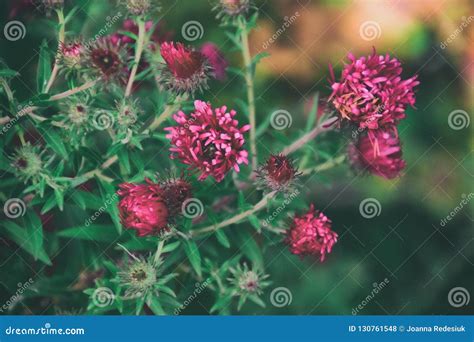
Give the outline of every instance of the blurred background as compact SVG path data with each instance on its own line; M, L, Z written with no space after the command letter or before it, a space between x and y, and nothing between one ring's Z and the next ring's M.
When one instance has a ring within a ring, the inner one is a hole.
M316 176L305 190L306 202L313 202L333 220L333 229L340 234L340 241L324 264L302 260L290 254L284 246L276 244L264 251L267 270L273 283L265 294L267 301L272 288L285 287L291 291L291 304L280 308L270 305L264 309L250 305L245 305L240 314L355 314L473 314L474 299L467 305L457 308L449 303L448 294L453 288L463 287L474 297L474 203L471 199L473 191L473 125L471 121L474 107L474 3L468 0L326 1L288 0L254 1L260 12L257 28L253 31L250 42L253 55L265 51L271 55L262 60L256 71L257 114L260 121L277 109L287 109L293 117L292 129L304 128L310 100L317 91L322 97L330 95L328 64L332 64L338 76L348 51L357 56L370 54L374 46L378 53L388 53L402 60L404 79L418 73L421 84L417 87L416 108L407 110L407 118L400 124L400 134L407 167L402 178L390 181L372 177L356 177L345 167ZM27 36L17 44L15 49L5 49L2 40L0 47L2 57L12 69L21 71L21 78L13 79L13 87L27 99L34 87L37 58L33 57L43 38L55 39L54 30L45 14L33 8L23 7L20 0L0 2L1 23L14 19L29 23ZM204 36L195 45L208 41L215 42L234 66L239 66L240 58L211 12L212 0L183 1L163 1L163 29L178 41L182 41L181 26L189 20L198 20L204 28ZM103 18L114 13L115 7L108 1L68 1L81 7L70 28L88 38L103 26ZM242 83L231 75L218 87L211 87L208 101L232 105L236 93L241 95ZM375 198L380 204L379 215L369 219L360 215L359 206L365 198ZM183 313L190 314L205 314L213 298L203 295ZM386 283L374 296L374 284ZM459 206L447 223L441 221ZM4 285L3 293L8 297L9 289ZM264 152L272 146L258 146ZM17 267L23 269L24 263L18 262Z

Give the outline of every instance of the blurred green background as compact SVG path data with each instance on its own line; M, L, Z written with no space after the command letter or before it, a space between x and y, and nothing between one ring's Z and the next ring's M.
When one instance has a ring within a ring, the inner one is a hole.
M265 309L250 305L245 306L240 314L350 314L373 291L373 284L389 279L387 284L358 314L473 314L473 298L467 306L456 308L448 303L448 292L455 287L463 287L474 296L474 202L465 206L443 227L440 221L462 202L463 196L473 192L472 123L459 130L451 129L448 120L449 114L457 110L465 111L471 120L474 107L474 21L468 19L474 14L472 2L460 0L394 1L274 1L255 1L260 11L259 25L250 38L253 54L266 50L272 55L263 60L256 73L257 115L262 121L276 109L287 109L293 117L292 129L294 133L305 126L308 103L318 90L323 97L331 94L327 79L329 62L339 74L343 60L349 51L357 55L368 55L375 46L378 53L389 53L399 58L404 68L403 77L419 74L416 109L408 109L407 118L400 124L400 134L407 166L404 176L399 179L388 181L373 177L355 177L345 166L333 171L316 175L305 186L306 203L313 202L333 220L333 229L340 234L340 240L326 262L322 264L293 256L279 243L264 249L266 270L274 284L264 292L267 303L272 288L287 287L293 296L291 304L281 308L270 305ZM13 7L19 4L20 0L0 3L1 23L17 18L27 25L27 36L13 46L3 39L0 43L1 56L13 70L20 70L21 76L14 79L12 85L20 98L28 98L34 88L38 48L43 38L55 39L54 30L45 14L35 9L21 9L11 17ZM181 26L189 20L198 20L204 28L203 38L193 43L197 46L208 40L216 43L235 67L240 65L240 59L210 10L213 5L208 1L162 1L164 29L173 32L175 40L182 41ZM106 16L114 14L117 9L110 1L66 1L67 6L77 5L81 8L68 29L88 38L102 27ZM21 252L10 254L17 249L0 240L2 258L1 267L2 297L10 297L18 280L14 274L29 274L31 265L23 262ZM235 97L243 97L241 82L230 75L222 85L213 85L204 98L216 104L226 103L230 107L237 106ZM371 219L362 217L358 206L365 198L376 198L381 204L380 215ZM204 308L212 305L212 295L203 294L185 310L184 314L208 314ZM263 44L296 12L298 18L265 50ZM363 38L360 29L365 22L371 22L375 31L373 39ZM272 152L272 146L259 143L261 154ZM439 46L455 32L459 32L445 48ZM81 301L80 295L71 298L71 308ZM38 300L36 313L49 306ZM29 310L20 306L14 312L28 314ZM52 292L43 299L46 303L54 296Z

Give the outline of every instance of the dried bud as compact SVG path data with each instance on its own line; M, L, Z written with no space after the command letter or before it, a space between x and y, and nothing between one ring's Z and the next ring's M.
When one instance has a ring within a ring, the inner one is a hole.
M249 0L219 0L217 5L212 9L218 12L217 18L228 16L229 17L235 17L241 14L246 14L251 6Z
M116 77L122 77L125 65L119 49L120 48L112 44L112 42L107 39L101 39L92 46L88 52L88 64L97 74L107 80Z
M285 155L280 154L278 155L271 155L267 161L257 171L259 189L268 189L272 191L276 191L287 192L293 188L298 177L301 173L295 168L293 160Z
M174 218L182 213L182 206L184 202L188 199L192 197L192 186L187 180L182 177L178 178L170 178L164 181L160 182L162 190L163 197L166 203L170 216Z

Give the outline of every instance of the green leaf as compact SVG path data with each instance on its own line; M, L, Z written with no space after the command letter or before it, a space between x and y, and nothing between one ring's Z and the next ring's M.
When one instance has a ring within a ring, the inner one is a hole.
M118 235L114 227L110 225L92 224L87 226L85 225L68 228L57 233L58 236L63 237L78 239L93 241L107 242L111 242L117 239Z
M51 261L43 247L43 232L42 223L35 213L28 211L21 222L21 226L11 220L6 220L1 223L7 230L7 235L24 250L32 255L35 260L39 260L48 265L52 265Z
M7 78L9 78L17 76L19 73L11 69L1 69L0 72L0 77Z
M263 257L260 248L257 244L252 235L245 231L241 230L237 231L237 235L239 242L240 249L246 257L247 257L252 261L253 265L263 271Z
M79 191L74 191L74 192L71 196L72 200L83 210L87 209L86 208L86 203L83 196L81 196L81 192Z
M39 59L37 73L37 88L39 92L44 93L49 79L51 75L51 57L49 53L49 49L46 38L42 43L40 49L39 55Z
M118 208L117 203L118 205L118 196L115 187L111 184L104 181L100 179L98 179L100 186L102 198L103 202L101 207L104 207L107 212L111 218L117 230L118 234L122 234L122 227Z
M264 58L268 57L271 55L267 52L261 52L254 56L252 60L252 74L256 73L255 72L256 65Z
M270 124L271 116L272 115L267 115L262 123L257 127L256 134L257 138L264 134L265 132L268 128Z
M56 202L61 212L62 210L63 212L64 204L64 193L60 190L56 188L54 189L54 193L56 201Z
M232 296L230 295L225 295L217 300L215 304L211 307L210 312L212 313L221 309L228 307L232 300Z
M259 220L254 214L248 216L248 219L252 226L256 229L258 233L261 233L261 225Z
M147 302L148 307L152 310L155 315L166 315L165 311L164 310L159 302L157 297L152 295L149 295Z
M72 10L70 10L65 18L65 24L67 24L72 18L75 13L79 10L79 6L75 6Z
M168 253L178 248L181 243L180 241L175 241L177 242L170 243L164 246L162 253Z
M202 276L201 261L201 256L198 248L195 242L191 240L186 240L184 244L184 250L192 266L200 278Z
M50 148L56 153L63 158L67 160L69 156L65 146L62 139L58 133L57 133L52 129L51 128L47 130L43 128L40 127L39 130L42 136L47 143Z
M314 97L313 96L313 101L310 113L309 112L308 119L306 125L306 129L305 127L306 132L308 132L314 128L314 126L317 116L319 101L319 93L316 93Z
M119 161L121 169L123 170L125 175L127 175L131 173L131 170L129 156L128 150L125 148L123 148L119 150L117 154Z
M51 194L47 199L42 208L40 212L43 215L52 209L56 204L56 202L54 194Z
M227 248L230 248L230 243L227 237L222 229L220 229L216 231L216 237L219 243L223 246Z
M264 308L266 307L266 306L262 299L256 295L254 294L253 294L249 296L249 299L258 305Z

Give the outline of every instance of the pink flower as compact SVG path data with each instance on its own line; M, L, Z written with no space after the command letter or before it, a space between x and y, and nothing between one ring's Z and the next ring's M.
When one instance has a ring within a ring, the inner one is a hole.
M198 180L203 180L212 175L217 182L221 181L229 170L233 169L239 173L239 164L248 164L248 153L243 147L245 141L243 133L251 129L249 125L238 128L238 121L234 119L236 112L232 109L229 113L226 106L213 109L210 104L196 99L194 103L195 111L188 117L184 112L180 111L172 117L178 124L178 126L164 128L170 132L165 136L171 141L172 147L170 148L171 158L178 158L184 163L201 172Z
M124 183L119 185L120 189L117 193L122 197L118 205L120 213L121 222L125 228L136 230L137 236L145 236L155 234L166 228L168 223L168 210L164 200L160 186L147 179L147 184L140 184Z
M61 60L66 66L70 68L74 68L79 67L85 55L85 50L83 44L80 42L74 41L76 42L64 43L60 43L60 52Z
M211 43L206 43L201 47L200 52L205 56L213 70L214 77L218 80L224 80L226 76L226 69L228 66L228 62L224 57L222 53L215 44Z
M332 248L337 241L338 234L331 230L331 221L322 213L314 209L314 205L312 203L309 210L305 215L299 217L295 216L292 224L288 232L285 241L289 246L291 253L302 257L308 255L319 257L321 262L323 262L326 256L326 254L331 252Z
M178 93L189 93L193 94L196 90L200 90L207 87L209 68L206 64L206 59L202 53L185 46L181 43L165 42L161 45L161 54L167 66L161 70L161 74L158 79L167 89L172 90Z
M329 99L339 112L341 119L349 120L355 123L361 128L377 129L386 125L396 124L400 120L404 118L407 105L414 106L415 98L413 88L419 84L416 76L403 80L401 79L402 67L398 60L387 55L376 55L375 48L371 56L356 58L351 54L347 55L350 63L344 66L340 82L335 82L334 74L331 67L332 94Z
M372 131L372 135L361 136L357 142L349 145L349 158L352 165L357 169L362 170L366 170L373 174L389 179L397 177L404 168L406 164L402 157L402 151L395 126L389 129L383 130L381 129Z

